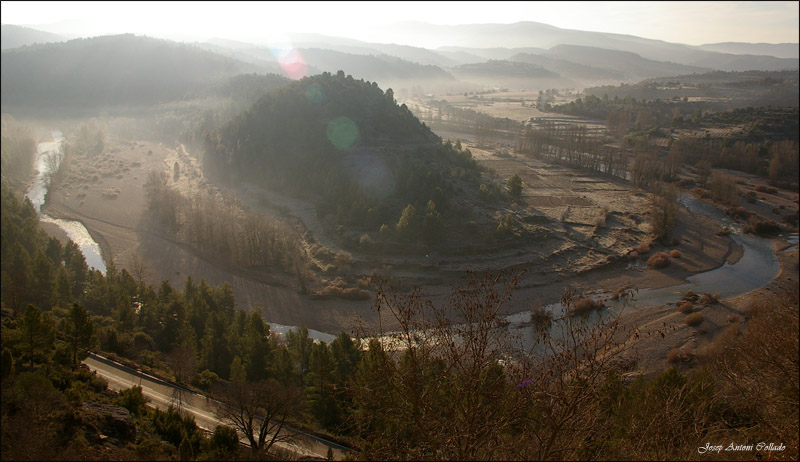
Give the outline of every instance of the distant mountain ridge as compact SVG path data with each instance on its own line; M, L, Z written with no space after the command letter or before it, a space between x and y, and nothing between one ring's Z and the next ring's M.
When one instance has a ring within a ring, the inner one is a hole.
M144 105L175 100L211 84L236 75L256 71L255 66L184 44L141 36L121 35L81 39L2 51L0 95L3 107L12 106L35 108L61 108L86 109L96 107L122 105Z
M545 56L584 65L595 67L609 71L621 72L633 80L641 80L646 78L682 74L709 72L713 69L667 62L657 61L645 58L635 53L587 46L567 45L554 46L544 54Z
M532 21L523 21L511 24L436 25L418 21L405 21L386 26L384 31L399 39L392 43L370 43L349 38L306 33L292 33L288 35L296 48L320 48L355 54L387 54L424 65L450 66L470 63L469 53L489 59L507 59L519 52L541 54L531 49L546 50L559 45L575 45L631 52L648 59L727 71L800 69L799 43L774 44L727 42L694 46L622 34L565 29ZM59 24L41 25L40 34L47 34L44 30L59 31L61 39L69 35L67 25ZM214 39L209 42L236 49L235 41ZM412 46L404 40L411 36L419 43L439 44L426 47ZM467 50L485 50L495 48L491 58L484 53ZM500 54L501 49L514 50L518 48L530 49ZM454 48L461 48L461 53L454 53ZM263 47L263 43L248 45ZM30 32L37 29L25 28ZM4 43L3 48L11 47Z
M503 60L490 60L484 63L464 64L453 69L474 74L489 76L506 75L520 77L548 77L552 78L559 77L557 73L547 70L541 65L524 62L518 62Z
M17 48L28 45L48 43L51 42L61 42L68 39L60 35L21 26L6 24L0 26L1 31L0 41L2 50Z
M307 64L323 71L333 72L344 70L346 74L351 74L357 77L367 80L380 82L417 79L422 80L454 80L450 74L435 65L425 65L405 60L398 57L385 54L373 55L359 55L328 50L315 48L311 49L299 49L300 53Z
M503 60L491 60L481 63L465 64L451 68L450 71L460 80L497 87L534 89L538 88L567 87L575 87L576 83L558 74L547 69L540 65L526 62Z
M625 81L625 75L621 72L577 63L566 60L553 58L548 56L528 53L518 53L509 58L512 61L525 62L539 65L570 79L585 83L621 81Z
M647 72L635 72L620 79L627 82L664 75L660 68L671 72L669 64L689 67L674 66L675 72L682 73L694 67L701 73L704 69L730 71L799 69L800 63L796 57L791 56L792 50L797 50L797 44L713 44L700 47L643 38L630 35L571 30L533 22L520 22L512 24L479 24L448 26L434 25L421 22L406 22L386 28L398 37L415 37L418 42L449 43L434 49L398 44L372 43L339 37L331 37L313 34L293 34L292 39L297 47L323 49L358 55L383 54L395 56L407 61L438 66L445 70L462 65L497 60L509 60L518 53L546 56L552 48L566 45L591 47L597 49L634 53L643 59L668 64L659 65L647 62ZM618 69L603 68L619 75ZM543 65L548 70L559 73L557 69ZM589 63L564 60L585 66ZM781 55L754 54L759 51ZM604 76L592 81L603 81ZM558 64L550 61L551 66Z
M513 24L479 24L452 26L441 26L418 22L406 22L394 27L395 32L402 31L400 35L417 38L419 43L428 40L432 43L445 41L451 44L434 49L404 45L371 43L338 37L328 37L311 34L300 34L293 37L305 47L330 50L359 55L392 55L408 61L439 66L457 76L464 75L460 66L495 61L520 61L539 65L565 79L564 85L580 82L594 83L633 82L646 78L714 70L731 71L799 69L799 59L784 56L791 53L793 44L772 45L768 44L738 44L720 44L719 51L627 35L562 29L550 25L532 22L521 22ZM603 63L585 61L591 54L582 56L575 47L589 47L625 66L620 68ZM781 50L781 57L737 52ZM595 76L587 68L577 69L574 65L595 68ZM626 58L620 53L639 55L636 59L631 55ZM529 56L513 58L523 52Z
M547 49L560 45L586 46L635 53L646 59L669 62L693 66L713 67L703 62L716 62L717 70L745 70L767 68L762 70L776 70L797 68L799 64L796 59L775 57L743 58L736 59L732 64L725 64L734 58L721 56L725 54L693 46L621 34L564 29L541 23L526 21L510 24L435 25L422 22L403 22L387 28L387 32L415 37L420 42L440 43L446 40L447 44L440 47L445 50L450 47L457 47L477 49L535 47Z
M763 43L723 42L722 43L704 44L699 46L698 48L709 51L714 51L732 54L763 55L784 58L795 59L800 57L800 43L781 43L777 44Z
M755 44L731 43L711 44L695 47L627 35L570 30L533 22L439 26L416 22L394 27L399 30L451 43L436 50L400 44L369 43L353 39L312 34L290 34L291 41L280 45L297 50L307 66L304 76L342 70L348 75L378 83L382 87L434 93L472 90L474 86L528 89L571 88L636 82L646 79L707 72L761 70L768 71L795 70L800 68L800 59L789 56L798 49L797 44ZM132 104L149 104L173 100L200 91L206 86L240 74L254 73L287 75L269 43L248 43L219 38L203 43L189 44L128 34L79 39L4 49L2 56L2 106L83 108ZM3 48L29 41L64 39L57 35L18 26L3 25ZM782 57L722 52L769 52Z
M432 51L410 47L390 45L372 47L372 44L355 45L349 44L330 45L316 41L307 41L302 43L295 43L298 54L307 67L307 75L314 75L323 72L337 72L341 70L357 78L378 82L385 88L396 86L410 86L425 81L453 82L455 78L435 63L452 63L452 61ZM201 48L253 64L266 72L283 73L275 55L278 51L262 46L216 39L210 42L196 44ZM379 50L395 50L397 54L385 53ZM408 58L421 58L416 61Z

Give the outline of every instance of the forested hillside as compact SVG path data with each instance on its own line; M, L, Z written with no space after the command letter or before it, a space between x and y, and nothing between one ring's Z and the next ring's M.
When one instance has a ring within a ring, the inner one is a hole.
M629 79L634 80L646 78L707 71L711 69L652 60L644 58L636 53L586 46L568 45L562 44L551 48L544 54L548 57L599 68L607 71L624 73Z
M540 54L524 53L518 53L508 59L511 61L520 62L533 64L541 66L564 77L581 82L612 81L619 81L624 80L624 74L618 71L603 69L563 60L551 58Z
M333 72L339 69L345 69L348 73L360 78L374 81L387 82L412 81L426 82L437 81L454 81L453 77L438 66L421 64L387 54L377 54L367 55L347 53L327 49L311 48L300 50L303 58L307 64L323 71Z
M42 110L49 114L60 110L72 113L110 106L125 105L138 106L176 100L213 83L235 75L256 70L255 66L244 63L187 45L142 36L126 35L96 37L2 51L2 103L4 111L13 108L30 112Z
M395 221L407 203L423 210L429 200L444 197L444 193L455 189L457 180L449 174L452 167L461 167L459 179L477 179L478 167L469 153L449 144L445 145L403 105L397 106L391 88L383 92L377 84L354 79L341 71L335 75L327 73L307 78L266 95L240 116L206 138L207 168L232 180L241 179L276 188L284 188L294 194L312 198L322 214L334 214L339 222L375 229L389 220Z
M2 33L2 50L25 46L39 43L58 42L66 40L66 38L58 35L26 27L8 24L3 24L1 29Z
M496 77L499 75L506 76L511 76L523 78L559 78L559 75L546 69L540 65L536 64L521 62L516 62L501 60L490 60L485 63L464 64L455 68L459 73Z
M232 106L230 110L240 112L248 108L261 97L269 92L290 84L292 80L281 75L275 74L263 74L252 73L236 75L201 89L188 97L207 98L225 100L229 100Z
M600 97L606 95L610 98L624 98L673 100L685 98L707 104L703 111L715 111L737 107L778 106L798 106L798 71L794 70L781 71L711 72L650 79L635 84L615 86L609 85L586 88L585 94Z
M247 436L253 447L249 455L239 448L232 428L220 424L209 438L199 430L193 418L170 407L166 412L148 408L140 386L111 394L106 381L78 366L90 351L97 349L207 394L214 394L250 415L286 402L275 417L338 437L354 450L353 458L369 460L595 460L648 459L696 460L699 448L719 442L765 442L759 453L790 461L797 459L798 327L796 291L762 302L749 311L747 322L728 330L719 343L698 357L703 370L687 370L679 364L651 378L629 376L615 337L632 333L616 323L590 325L576 317L562 321L566 342L542 334L543 356L508 361L509 339L498 334L499 310L517 285L514 279L474 275L452 290L447 306L433 303L417 293L401 294L388 290L385 281L376 281L375 306L404 321L396 343L353 339L343 332L329 343L314 343L305 328L278 337L258 313L238 309L229 284L216 287L187 278L182 290L164 281L157 289L110 265L106 275L88 268L77 246L46 237L29 202L21 202L2 184L2 447L3 459L64 460L240 460L268 455L279 458L267 435L257 435L269 420L224 421Z

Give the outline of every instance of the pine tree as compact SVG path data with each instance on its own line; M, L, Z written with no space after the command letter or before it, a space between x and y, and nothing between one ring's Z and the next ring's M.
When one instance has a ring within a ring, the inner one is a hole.
M444 222L436 207L436 205L432 199L427 204L426 214L423 223L423 233L426 242L431 243L438 242L442 237L444 226Z
M192 446L188 439L185 435L179 446L179 457L181 461L189 461L194 459Z
M247 368L247 377L249 381L258 381L266 378L267 368L270 352L270 346L268 341L269 333L269 327L264 322L259 312L253 312L248 316L243 336L244 344L244 351Z
M0 364L2 367L2 373L1 375L2 379L6 379L12 375L14 370L14 363L12 355L8 348L3 348L0 354Z
M77 303L74 302L65 321L64 329L65 335L70 352L73 364L76 364L87 356L88 350L94 346L94 325L87 310Z
M339 422L340 409L334 397L333 373L335 368L334 358L326 344L323 342L318 344L313 344L309 361L309 372L306 378L307 383L306 392L308 398L310 411L320 424L329 429L334 428Z
M522 187L522 182L521 178L518 174L514 174L507 182L506 187L507 192L512 198L517 199L521 197Z
M238 355L235 355L231 363L230 368L230 378L233 383L237 383L242 384L247 382L247 368L243 363Z
M30 367L33 368L34 361L39 361L52 350L55 340L55 333L54 324L48 313L43 314L39 308L33 305L29 304L25 310L21 319L22 331L22 341L29 358Z

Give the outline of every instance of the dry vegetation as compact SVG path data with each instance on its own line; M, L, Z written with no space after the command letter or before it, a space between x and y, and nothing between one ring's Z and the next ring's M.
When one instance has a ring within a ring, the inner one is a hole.
M748 321L743 331L739 329L729 329L702 361L721 378L722 387L719 398L731 404L740 416L748 416L758 424L729 431L732 437L745 441L767 441L784 442L788 448L784 457L788 459L797 458L798 432L798 384L800 373L798 366L798 338L800 340L797 291L782 296L763 299L753 303L747 313Z
M118 129L111 135L95 120L76 131L66 177L52 195L57 214L79 217L102 235L99 239L119 265L144 248L154 280L169 279L178 284L186 274L214 274L211 281L236 280L233 284L239 299L267 306L266 318L288 324L304 322L330 332L348 326L354 313L364 314L370 291L361 281L373 273L383 274L402 287L427 286L435 295L467 268L532 268L519 284L524 293L507 305L507 313L530 309L524 300L535 294L546 303L557 301L566 278L585 291L601 288L610 292L624 285L635 287L661 287L680 282L685 276L717 267L726 260L735 261L740 254L724 232L711 236L712 223L681 210L669 211L672 191L650 194L633 190L627 182L593 172L511 153L509 141L499 138L482 149L465 141L475 159L489 170L481 178L488 192L505 190L508 178L518 174L522 184L520 197L500 210L478 190L460 192L472 200L473 208L455 213L473 213L474 225L446 236L442 245L409 247L392 255L380 231L350 235L347 230L332 229L318 218L310 203L253 185L233 192L219 190L206 179L199 159L179 145L173 148L124 138ZM720 201L737 195L745 212L740 217L759 217L748 224L755 232L774 232L769 214L778 221L791 221L797 205L785 192L729 170L718 174L688 169L675 179L696 181L714 188ZM152 170L159 172L158 181L181 194L155 208L165 213L163 239L158 246L142 244L154 241L154 229L143 213L146 199L142 187ZM288 243L283 254L258 250L276 247L268 240L257 243L271 232ZM496 228L490 237L475 230ZM301 315L292 306L309 304ZM450 254L442 249L460 245L459 250ZM252 239L240 239L250 227ZM651 169L659 166L652 162L641 165ZM699 188L705 195L714 196L709 189ZM268 230L257 236L256 229Z
M485 202L478 191L463 192L474 197L472 210L455 212L473 214L476 229L497 228L497 233L489 236L467 229L447 236L441 246L408 248L401 254L387 254L381 233L363 233L351 238L321 222L308 202L251 185L230 192L217 188L204 177L201 162L179 144L174 148L149 142L126 140L118 129L111 134L98 122L89 123L72 138L62 182L54 189L48 206L55 215L78 217L94 231L105 252L123 267L135 253L146 258L153 284L165 278L178 285L186 274L207 277L216 284L230 279L240 300L262 300L266 318L291 325L301 319L319 329L333 331L347 327L354 312L364 314L370 291L358 282L376 271L409 288L421 284L440 288L471 267L529 267L541 269L527 273L521 284L524 289L535 287L546 304L558 299L563 278L568 277L584 287L612 290L623 284L668 284L675 275L658 282L660 276L643 270L651 247L668 252L653 240L649 195L634 192L623 182L495 149L485 150L469 145L473 157L488 169L483 183L504 190L508 179L518 173L522 184L520 197L495 214L498 203ZM680 236L681 263L670 266L685 275L715 267L729 251L730 241L723 237L696 240L689 237L704 225L679 214L673 236ZM161 232L148 220L145 183L163 193L164 201L153 203L153 216L161 216ZM295 312L291 305L308 302L303 293L318 304L340 299L333 310L325 308L325 318L309 317L320 305L310 304L306 315ZM510 312L529 309L514 299L508 306ZM104 140L102 150L80 138ZM451 255L439 250L456 245L460 250ZM632 264L615 264L625 256L634 258ZM275 290L295 292L291 297L274 294ZM630 250L641 246L642 253L630 254Z
M748 312L748 323L731 325L710 347L698 352L686 345L669 349L661 356L664 366L647 377L631 375L641 345L673 335L666 325L649 332L619 322L588 324L583 317L565 317L551 330L538 330L537 354L510 361L502 369L497 366L501 351L508 351L510 340L499 329L498 308L508 297L516 279L499 280L474 278L453 292L447 305L457 312L455 319L440 305L416 292L403 296L379 286L376 307L386 318L396 318L402 327L387 342L370 341L362 380L380 384L380 388L356 388L357 401L368 404L369 412L356 418L368 440L361 457L457 460L501 458L507 460L697 460L706 445L753 444L747 452L720 454L722 459L762 459L793 460L798 454L798 326L796 294L761 301ZM567 302L573 309L587 304L586 299L567 295ZM705 319L699 312L686 317L688 324L692 318ZM699 300L703 297L689 292L685 297ZM776 332L771 332L772 323L781 324ZM386 415L378 409L391 409Z
M364 343L345 361L341 339L356 345L346 333L331 349L300 334L288 334L285 350L268 350L279 343L259 317L257 335L233 337L253 354L228 364L231 382L220 388L244 413L221 407L219 413L247 430L254 418L262 424L260 439L248 434L256 458L271 445L267 429L294 415L309 422L325 414L336 414L335 425L321 424L358 450L353 458L428 460L590 460L799 459L799 367L797 139L748 142L767 121L700 127L715 114L682 115L679 103L671 127L659 123L644 101L610 112L606 122L544 112L539 109L589 98L568 91L512 92L502 89L404 101L421 120L458 146L457 153L480 164L474 185L459 181L447 193L423 210L405 209L398 221L371 228L348 228L314 206L313 200L259 184L220 188L205 175L198 149L190 153L177 139L198 140L234 107L198 118L153 116L153 130L137 129L141 121L107 116L69 123L64 164L53 178L46 213L83 220L100 244L107 259L128 270L125 281L183 283L186 276L233 283L224 289L233 311L233 291L241 308L259 310L273 323L305 325L330 332L351 329L358 319ZM731 299L690 290L668 303L609 318L604 302L635 297L637 287L671 287L689 276L735 261L743 254L729 235L740 230L772 239L782 272L765 288ZM102 381L87 375L66 391L43 375L43 390L20 381L4 396L19 412L3 424L4 449L17 442L2 458L59 458L43 441L58 432L47 407L80 400L89 388L106 389ZM177 432L178 451L158 452L159 440L137 441L116 452L99 452L77 437L61 458L193 457L186 433ZM31 173L25 161L34 141L30 132L3 116L3 171L25 179ZM178 382L188 380L200 355L182 342L159 360ZM679 206L680 189L723 207L737 224L729 227ZM528 310L533 344L521 350L504 315ZM131 297L122 296L115 307L101 306L119 319L120 336L133 337ZM289 375L299 372L297 387L285 388L270 380L248 384L248 375L272 374L270 360ZM713 455L697 448L727 443L777 446ZM102 346L118 342L113 321L96 335ZM4 315L3 328L30 328L34 324ZM566 314L559 318L542 306L560 300ZM463 179L464 167L442 169L442 176ZM15 373L4 348L3 379ZM85 411L63 414L64 423L86 418ZM442 212L464 220L445 228ZM204 326L200 323L186 337L197 342ZM53 279L22 271L18 279ZM227 341L229 334L212 335L205 329L208 340ZM192 311L204 308L199 298L188 301ZM502 269L519 276L504 278L491 274ZM204 352L203 361L216 361L223 356ZM261 368L251 367L257 354L263 354ZM151 141L155 132L169 143ZM169 315L153 324L170 324Z
M671 261L669 255L663 252L659 252L648 258L647 264L648 268L657 269L668 267Z

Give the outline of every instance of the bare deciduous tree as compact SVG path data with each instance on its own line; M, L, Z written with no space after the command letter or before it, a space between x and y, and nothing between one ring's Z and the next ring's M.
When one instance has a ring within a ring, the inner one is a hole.
M179 191L168 186L168 179L167 174L163 171L160 172L153 170L148 175L147 179L143 187L148 201L148 207L152 210L156 212L160 220L171 230L176 230L179 223L179 215L183 199Z
M364 368L356 387L357 401L366 403L366 412L359 414L361 428L374 428L369 421L390 416L391 423L380 426L392 432L374 435L380 443L373 446L375 452L367 456L396 457L399 452L405 457L465 460L483 460L502 459L508 442L504 436L516 423L520 402L513 399L513 391L502 364L503 354L510 350L500 323L499 310L509 297L517 279L492 276L481 277L470 274L463 286L455 287L446 303L438 305L423 297L418 289L409 294L400 294L389 289L386 281L379 279L375 306L399 327L395 332L381 336L385 339L380 349L374 341L370 346L370 369ZM370 414L369 409L377 410L382 416Z
M273 379L250 383L241 381L237 382L221 384L221 396L225 396L229 402L225 404L220 404L217 409L217 416L226 422L243 434L248 439L251 449L254 453L269 453L277 443L289 443L293 441L293 435L283 430L287 419L301 404L301 395L298 389L291 386L286 386Z
M136 280L139 286L143 286L144 280L148 278L150 273L150 268L147 264L142 254L137 251L129 256L128 262L131 274Z
M418 290L404 295L388 289L385 281L379 280L375 305L384 319L392 321L391 333L382 332L381 341L372 340L355 382L357 428L371 443L366 457L387 458L398 457L451 460L513 460L580 458L590 450L592 437L601 416L598 403L609 375L627 362L622 356L630 352L631 334L614 320L563 316L537 329L534 350L526 350L515 344L500 314L502 305L510 298L517 278L469 275L466 283L453 289L447 302L439 305L423 297ZM562 302L568 312L578 298L567 294Z
M539 330L537 340L530 354L526 355L512 367L518 380L515 398L524 402L523 408L527 410L521 417L522 434L512 453L512 458L519 459L554 460L580 458L601 414L598 409L602 388L609 374L621 367L622 357L630 347L630 332L621 328L616 318L608 322L601 316L596 320L586 317L566 315L553 321L552 328ZM580 298L569 289L560 302L568 314Z
M48 184L54 183L59 177L59 169L64 158L64 154L62 150L51 151L44 155L43 159L44 167L46 171L46 176Z
M177 383L182 383L193 375L196 369L197 361L197 353L196 349L188 345L181 344L174 348L167 357L167 363L173 371L175 375L175 379Z
M658 190L651 197L650 201L651 205L650 218L653 234L660 239L666 237L675 225L677 221L678 210L677 197L677 189L673 186L659 185Z

